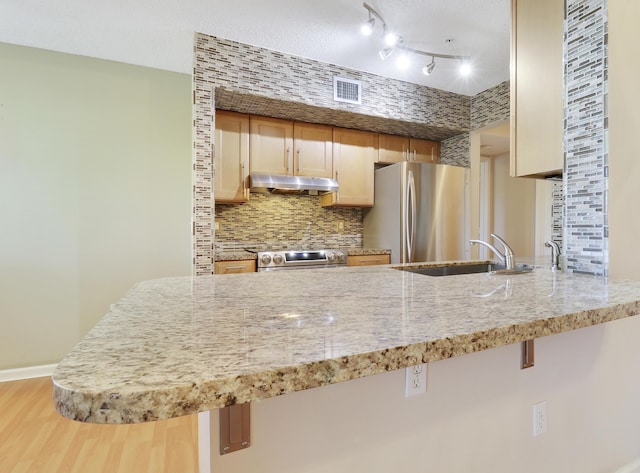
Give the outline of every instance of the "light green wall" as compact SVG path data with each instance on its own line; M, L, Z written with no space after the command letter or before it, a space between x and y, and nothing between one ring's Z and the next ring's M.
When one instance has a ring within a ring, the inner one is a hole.
M0 370L58 362L113 304L137 281L191 273L191 77L187 75L0 43Z

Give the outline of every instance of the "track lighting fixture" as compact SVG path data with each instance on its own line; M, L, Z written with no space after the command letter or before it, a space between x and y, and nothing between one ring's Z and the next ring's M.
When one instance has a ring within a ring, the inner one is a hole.
M432 59L431 63L427 65L422 68L422 71L425 76L427 76L431 74L435 68L435 58L432 57Z
M384 34L384 40L386 45L390 47L391 47L395 46L398 41L398 36L394 33L389 31Z
M382 60L384 60L390 56L393 52L393 48L384 48L386 49L382 49L379 51L379 55Z
M361 33L365 36L369 36L372 34L375 24L375 17L374 19L370 11L369 14L369 18L361 27Z
M374 29L376 18L382 26L382 36L386 47L379 51L379 55L382 60L387 59L396 49L402 54L398 57L397 64L399 67L406 68L410 63L409 54L415 54L431 57L431 62L423 67L422 71L425 76L431 75L435 68L435 58L444 59L453 59L462 61L460 68L460 75L468 76L471 72L471 67L469 61L469 56L465 56L435 53L421 50L409 47L404 44L403 38L392 31L378 12L365 2L362 6L368 11L369 17L367 21L361 28L362 34L367 36L371 35ZM450 38L447 42L451 42Z

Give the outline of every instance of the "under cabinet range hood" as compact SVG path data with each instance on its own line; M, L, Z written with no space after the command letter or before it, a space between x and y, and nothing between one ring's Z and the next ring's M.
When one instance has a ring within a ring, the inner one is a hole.
M339 187L337 180L329 178L312 177L283 175L256 173L250 174L251 190L257 190L266 189L273 192L283 191L288 192L318 191L323 192L334 192L338 191Z

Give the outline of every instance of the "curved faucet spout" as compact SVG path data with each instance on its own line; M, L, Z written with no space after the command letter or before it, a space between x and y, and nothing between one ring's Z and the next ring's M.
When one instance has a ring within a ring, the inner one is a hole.
M560 269L559 262L560 248L558 244L554 241L550 240L550 241L545 242L545 246L552 249L552 263L551 267L552 271L555 271Z
M512 249L509 246L502 238L495 234L491 234L492 237L503 245L504 249L504 254L502 253L492 245L484 241L480 240L470 240L470 244L480 244L485 246L491 250L500 260L500 261L505 263L506 269L514 269L516 265L515 262L515 256Z
M474 239L470 240L470 244L479 244L484 246L488 248L499 258L501 262L505 262L505 258L503 254L497 249L492 245L484 241L480 240L472 240Z

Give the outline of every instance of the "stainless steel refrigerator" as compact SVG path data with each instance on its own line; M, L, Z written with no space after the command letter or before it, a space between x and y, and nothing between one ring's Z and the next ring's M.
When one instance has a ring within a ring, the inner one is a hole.
M391 249L391 263L401 263L468 259L468 242L469 237L468 218L468 194L465 183L468 179L469 169L461 167L426 163L401 162L375 170L375 188L374 206L364 213L363 244L365 248L380 248Z

